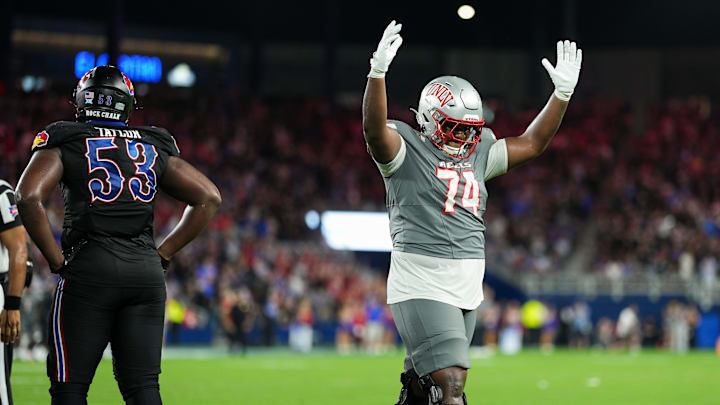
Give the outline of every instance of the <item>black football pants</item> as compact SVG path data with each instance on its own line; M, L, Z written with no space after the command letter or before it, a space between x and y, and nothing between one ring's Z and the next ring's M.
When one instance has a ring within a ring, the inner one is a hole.
M77 281L60 278L53 301L49 332L49 353L47 363L47 372L51 382L52 405L86 405L88 389L104 350L109 342L112 350L114 375L126 404L131 405L161 405L158 380L160 369L166 294L165 287L112 287L83 284Z

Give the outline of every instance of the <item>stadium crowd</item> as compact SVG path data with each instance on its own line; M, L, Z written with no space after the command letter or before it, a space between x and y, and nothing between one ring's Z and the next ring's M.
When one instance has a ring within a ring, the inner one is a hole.
M347 352L360 343L377 353L397 340L385 301L385 269L373 269L361 263L351 254L331 251L325 247L317 230L308 229L303 218L308 210L384 210L384 185L363 144L360 110L308 99L280 100L253 99L237 89L219 89L212 92L158 91L142 99L145 108L132 115L131 124L165 126L175 135L183 156L217 182L225 203L205 233L175 257L167 275L169 340L178 339L181 330L208 326L223 331L233 348L243 349L249 343L272 345L279 329L289 328L289 342L303 352L312 344L312 325L330 325L338 348ZM489 182L487 257L490 271L547 273L563 269L585 232L594 232L594 255L588 272L601 272L614 279L641 273L676 274L686 279L700 278L704 283L716 284L720 253L720 162L711 152L720 148L718 117L707 100L698 98L672 102L639 111L617 100L590 100L573 103L559 132L544 155L532 164ZM29 158L30 146L36 132L52 121L73 118L66 93L45 90L24 95L22 104L0 97L0 176L14 184ZM516 109L497 100L487 100L487 112L495 116L489 125L499 137L519 135L534 115L535 110ZM183 207L161 196L155 204L156 235L165 235L180 216ZM30 294L38 301L48 301L53 282L46 276L47 265L37 265L40 273ZM34 312L24 321L38 323L27 327L26 339L42 342L45 314ZM519 305L509 303L483 312L515 322ZM64 208L58 194L49 214L59 237ZM393 105L389 116L412 123L411 112ZM484 320L483 339L493 339L487 332L499 328ZM597 324L588 328L599 333L609 326Z
M637 305L631 304L623 307L616 316L593 316L591 304L582 300L557 308L552 303L530 300L523 303L515 301L495 301L491 289L486 288L487 298L480 307L473 344L492 349L498 349L505 354L514 354L524 346L538 347L545 352L550 352L557 346L581 349L593 348L607 350L624 350L637 351L643 348L665 348L678 353L686 353L689 348L697 345L696 333L701 319L697 306L690 303L672 300L666 303L660 316L648 313L641 313Z
M703 285L713 285L717 282L718 264L717 259L720 255L720 162L713 153L720 145L717 134L720 130L717 114L708 100L697 98L682 102L673 102L648 111L648 128L633 137L621 140L624 145L607 174L598 194L600 198L594 213L598 218L598 253L595 265L612 277L619 278L633 272L660 273L676 273L687 281L698 275Z

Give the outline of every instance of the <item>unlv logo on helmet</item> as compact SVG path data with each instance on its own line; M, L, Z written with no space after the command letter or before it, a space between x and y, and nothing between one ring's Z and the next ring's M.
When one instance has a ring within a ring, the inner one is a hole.
M434 95L438 99L440 103L440 107L444 107L448 103L454 98L452 92L445 86L440 83L433 83L428 90L426 94L428 96Z

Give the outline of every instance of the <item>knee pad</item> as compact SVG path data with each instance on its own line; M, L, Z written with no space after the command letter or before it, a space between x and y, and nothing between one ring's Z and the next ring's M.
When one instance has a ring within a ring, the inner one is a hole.
M49 391L52 399L51 402L52 405L87 405L87 393L89 388L89 384L81 383L68 383L52 381Z
M160 398L159 388L144 388L134 392L130 397L124 398L126 405L162 405L161 396Z
M127 404L154 404L155 402L144 400L141 398L159 397L159 386L157 374L145 375L125 375L116 371L115 376L118 386L123 397Z

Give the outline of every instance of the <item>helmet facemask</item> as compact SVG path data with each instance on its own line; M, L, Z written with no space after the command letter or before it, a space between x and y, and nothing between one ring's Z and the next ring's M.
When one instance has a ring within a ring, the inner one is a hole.
M463 159L467 158L471 155L480 139L482 130L484 125L484 119L478 120L461 120L450 117L438 110L434 110L431 115L436 127L435 131L430 137L432 141L435 145L446 153L453 157ZM449 142L459 142L460 146L450 146ZM467 137L461 138L458 133L467 133ZM457 148L456 153L450 148Z

